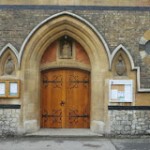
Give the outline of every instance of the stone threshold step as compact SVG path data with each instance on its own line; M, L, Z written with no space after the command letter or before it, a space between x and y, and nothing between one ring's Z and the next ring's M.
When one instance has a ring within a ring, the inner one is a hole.
M103 137L103 135L102 134L98 134L93 132L89 129L41 129L38 131L33 133L29 133L24 136L29 137L65 137L63 138L67 137L65 138L70 137L95 137L93 138L98 137Z

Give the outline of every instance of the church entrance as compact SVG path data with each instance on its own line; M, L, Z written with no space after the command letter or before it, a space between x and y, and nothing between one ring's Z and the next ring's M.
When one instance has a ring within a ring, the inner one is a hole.
M41 74L41 127L44 128L89 128L90 126L90 73L87 71L85 71L77 69L53 69L51 70L43 71Z

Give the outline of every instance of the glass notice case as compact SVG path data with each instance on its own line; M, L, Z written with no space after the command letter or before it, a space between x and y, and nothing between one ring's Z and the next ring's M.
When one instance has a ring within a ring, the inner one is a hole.
M20 94L20 80L0 80L0 98L19 98Z
M109 83L109 101L112 102L133 102L133 81L131 80L110 80Z

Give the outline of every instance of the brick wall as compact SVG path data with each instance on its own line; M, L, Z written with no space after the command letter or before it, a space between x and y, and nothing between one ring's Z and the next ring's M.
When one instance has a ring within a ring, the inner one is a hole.
M50 63L51 62L56 61L57 53L57 42L53 42L47 49L44 53L41 60L41 64Z
M58 43L59 43L58 41L54 41L47 49L44 53L41 60L41 64L44 64L52 62L57 61L57 60L59 57L57 53L58 53L58 50L57 50L59 46ZM90 61L88 56L84 49L79 43L74 41L74 48L73 48L75 52L75 57L74 55L75 61L85 64L90 65Z
M76 59L78 62L90 65L90 62L89 58L84 49L79 43L75 42L76 55Z

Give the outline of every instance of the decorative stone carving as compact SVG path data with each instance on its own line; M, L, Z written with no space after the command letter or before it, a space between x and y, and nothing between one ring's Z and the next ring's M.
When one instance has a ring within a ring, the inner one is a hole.
M13 73L15 69L15 65L12 58L10 57L9 57L6 62L5 65L4 70L4 74L10 75L13 74Z
M118 59L115 67L117 75L121 76L126 75L126 66L124 61L121 55L118 57Z
M60 58L67 59L72 58L72 43L71 39L67 36L64 36L60 41Z

